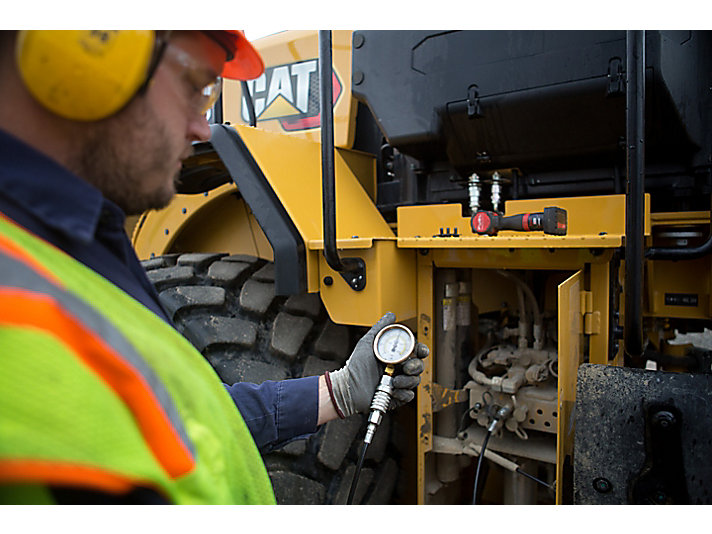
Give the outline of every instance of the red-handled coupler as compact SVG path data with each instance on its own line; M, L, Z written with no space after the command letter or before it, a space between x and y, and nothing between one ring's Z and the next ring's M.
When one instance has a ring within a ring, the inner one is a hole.
M471 219L471 227L474 233L485 235L496 235L500 230L527 231L542 231L546 234L555 235L567 235L567 211L557 207L547 207L543 212L519 214L505 217L495 212L482 210L476 212Z

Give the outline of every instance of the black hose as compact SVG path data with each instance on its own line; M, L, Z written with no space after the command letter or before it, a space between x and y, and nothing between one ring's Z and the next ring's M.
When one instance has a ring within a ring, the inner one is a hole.
M492 433L489 429L486 435L481 449L479 455L474 484L473 493L472 504L475 505L477 504L477 494L479 482L479 478L487 444Z
M711 253L712 251L712 235L705 243L697 247L685 248L651 248L646 251L646 258L653 260L684 260L701 258Z
M549 489L553 489L552 486L534 476L527 473L520 468L518 467L516 470L517 473L526 477L548 488Z
M364 442L362 445L362 449L358 463L356 467L349 494L347 500L347 505L352 505L359 477L361 472L368 444Z
M645 253L645 257L652 260L683 260L700 258L712 253L712 216L710 222L710 229L709 236L705 242L699 246L686 248L664 248L660 247L647 249ZM710 208L712 214L712 200L710 201Z
M460 421L456 435L457 434L458 435L465 430L467 421L468 418L473 411L477 411L478 409L474 407L472 407L465 411L462 415L460 419Z

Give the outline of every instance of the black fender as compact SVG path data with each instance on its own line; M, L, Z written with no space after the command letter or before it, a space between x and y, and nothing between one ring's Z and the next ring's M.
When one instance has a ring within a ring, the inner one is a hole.
M234 182L243 198L252 211L273 249L275 270L275 294L285 296L307 292L306 261L306 251L304 242L296 227L259 166L236 130L220 124L211 124L211 142L194 145L195 159L209 162L192 166L188 160L177 184L178 193L201 193L213 189L230 181ZM206 158L213 151L219 159Z

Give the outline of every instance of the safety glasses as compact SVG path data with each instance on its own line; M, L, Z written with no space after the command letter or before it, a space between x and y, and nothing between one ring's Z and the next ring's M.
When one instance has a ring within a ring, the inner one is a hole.
M186 52L168 43L163 56L170 61L181 67L182 76L189 94L189 101L191 108L202 115L212 108L217 100L221 91L222 83L222 77L211 75L207 69L198 65L196 61Z

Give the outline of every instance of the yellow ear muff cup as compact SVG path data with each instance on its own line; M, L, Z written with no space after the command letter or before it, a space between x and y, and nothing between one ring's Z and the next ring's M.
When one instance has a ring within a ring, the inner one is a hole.
M65 30L25 30L19 32L16 48L16 60L20 74L27 88L36 100L53 113L65 118L78 121L96 121L112 115L125 106L136 94L146 81L155 45L155 31Z

